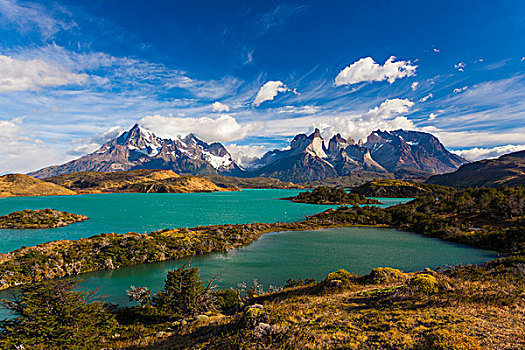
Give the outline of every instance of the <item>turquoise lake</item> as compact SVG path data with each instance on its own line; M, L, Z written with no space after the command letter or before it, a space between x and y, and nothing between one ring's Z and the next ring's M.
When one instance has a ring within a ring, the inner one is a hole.
M218 286L224 288L235 287L242 282L249 284L256 278L264 287L283 285L289 278L311 278L322 279L330 272L342 267L356 274L366 274L374 267L388 266L410 271L461 264L482 263L497 257L497 253L433 239L417 234L390 229L350 227L309 231L296 231L265 234L257 241L247 246L227 252L210 254L191 258L191 265L201 268L201 274L205 280L219 272ZM278 199L294 195L300 190L246 190L239 192L198 193L186 194L106 194L54 197L24 197L0 199L0 215L23 209L55 208L89 216L89 220L62 228L41 230L0 230L0 252L11 251L24 245L29 246L56 239L76 239L106 232L124 233L132 231L141 233L164 228L230 223L296 221L331 207L330 206L295 203ZM128 267L120 269L81 274L81 288L94 289L100 287L99 293L107 296L107 301L128 305L126 291L131 285L148 287L155 291L161 290L167 271L179 267L188 260L182 259L158 263ZM409 199L379 199L387 206L403 202ZM0 298L9 297L14 290L0 291Z

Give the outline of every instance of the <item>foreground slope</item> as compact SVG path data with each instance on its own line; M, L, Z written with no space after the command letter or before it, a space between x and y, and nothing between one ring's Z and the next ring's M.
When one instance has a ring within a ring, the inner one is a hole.
M430 184L434 184L458 187L495 187L504 185L509 186L525 186L525 150L504 155L496 159L483 160L468 164L463 165L456 171L452 173L432 176L426 182Z
M68 195L74 195L76 192L59 185L33 178L33 177L21 174L7 174L9 175L0 176L0 197L27 196L45 196Z

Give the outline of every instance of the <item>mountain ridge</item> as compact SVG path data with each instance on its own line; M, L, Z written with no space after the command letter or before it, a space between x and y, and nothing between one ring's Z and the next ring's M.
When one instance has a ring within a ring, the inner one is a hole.
M415 131L398 130L390 131L377 130L371 133L364 142L357 143L351 138L345 139L339 134L334 135L326 144L319 129L308 135L304 133L296 135L287 148L271 150L244 168L238 165L223 144L217 142L209 144L201 140L193 134L189 134L183 138L167 139L158 137L154 133L136 124L130 130L107 142L96 151L64 164L44 168L28 174L37 178L46 178L75 172L96 171L101 172L126 171L144 169L160 169L171 170L177 173L198 175L215 174L247 178L258 177L270 177L287 182L306 182L351 175L353 173L363 171L378 174L403 174L395 177L410 176L411 173L426 174L430 175L454 171L467 160L451 153L431 134Z

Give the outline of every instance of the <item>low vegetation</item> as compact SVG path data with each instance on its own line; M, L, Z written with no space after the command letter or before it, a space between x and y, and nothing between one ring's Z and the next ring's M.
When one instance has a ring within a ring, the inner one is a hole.
M392 268L378 268L363 276L356 276L344 270L333 271L321 282L310 279L297 281L289 280L286 287L266 292L255 282L250 288L219 290L213 289L213 281L203 282L196 268L187 265L168 273L163 291L153 295L147 288L131 288L128 292L130 299L138 302L136 306L121 308L92 299L92 292L72 290L73 283L61 280L41 283L23 290L20 297L13 301L4 301L4 307L14 311L14 318L0 325L0 347L7 349L33 348L132 349L405 349L442 350L521 349L525 347L525 306L524 255L515 255L476 266L459 266L444 270L407 273Z
M363 195L355 193L347 193L343 188L329 187L319 187L311 191L302 192L293 197L283 198L284 199L299 203L320 204L345 205L374 204L381 204L381 202L375 199L367 198Z
M83 221L89 218L85 216L59 211L55 209L48 209L28 210L14 212L7 215L0 216L0 229L34 229L53 228L66 226L70 224Z
M352 189L352 193L363 195L369 197L409 198L414 198L424 196L430 196L439 197L443 195L448 194L455 190L449 187L422 183L388 179L381 179L379 180L374 180Z

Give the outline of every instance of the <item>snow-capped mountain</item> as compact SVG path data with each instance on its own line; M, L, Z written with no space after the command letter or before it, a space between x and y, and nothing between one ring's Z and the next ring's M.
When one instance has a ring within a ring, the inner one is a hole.
M118 137L108 142L94 152L80 158L61 165L48 167L29 174L38 178L43 178L80 171L118 171L140 169L170 169L177 173L203 174L208 173L233 173L241 171L223 145L219 143L208 144L191 134L182 139L164 139L157 136L152 132L143 128L136 124L128 131L123 133Z
M453 171L466 162L463 158L451 153L431 134L420 132L399 130L387 132L378 130L369 135L366 142L357 144L352 138L345 139L339 134L332 137L326 147L320 132L317 128L311 135L302 134L296 135L288 148L281 150L274 150L266 153L263 157L252 164L250 171L251 176L261 176L274 177L284 181L299 182L321 180L325 178L349 175L357 171L363 171L379 173L405 173L418 172L432 174L443 173Z

